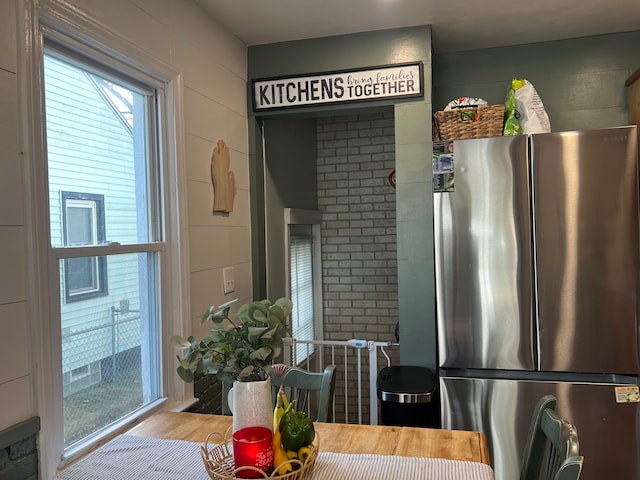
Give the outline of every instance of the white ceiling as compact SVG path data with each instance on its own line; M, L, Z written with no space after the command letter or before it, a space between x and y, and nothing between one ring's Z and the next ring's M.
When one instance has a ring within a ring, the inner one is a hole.
M640 0L506 0L194 0L246 45L263 44L409 26L432 25L433 50L437 53L442 53L579 37L636 30L640 30Z

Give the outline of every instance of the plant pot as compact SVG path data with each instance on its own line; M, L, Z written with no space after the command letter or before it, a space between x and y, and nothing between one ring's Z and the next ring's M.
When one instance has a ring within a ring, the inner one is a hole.
M259 426L272 429L273 423L273 401L270 376L265 381L234 382L228 394L228 404L233 416L233 424L232 431L235 432L243 428L248 427Z

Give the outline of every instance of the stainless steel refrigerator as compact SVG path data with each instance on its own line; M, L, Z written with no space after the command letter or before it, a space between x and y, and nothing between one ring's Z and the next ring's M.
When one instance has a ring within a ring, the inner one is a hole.
M452 167L448 158L442 163L452 170L440 190L434 189L434 223L436 266L438 343L442 428L481 430L488 438L496 480L519 479L520 460L534 406L540 397L550 392L558 397L558 413L576 425L585 461L581 480L611 479L640 480L640 456L638 392L640 364L638 313L640 262L636 126L609 129L454 141Z

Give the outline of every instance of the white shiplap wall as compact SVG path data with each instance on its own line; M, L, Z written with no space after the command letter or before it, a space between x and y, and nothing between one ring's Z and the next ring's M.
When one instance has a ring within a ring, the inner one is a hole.
M0 18L0 101L0 334L3 341L0 350L0 431L17 422L29 418L34 412L34 406L28 352L28 334L25 267L26 263L23 173L19 143L18 118L18 95L16 19L16 6L14 0L1 2L3 14Z
M190 261L191 321L186 331L197 333L201 312L212 303L219 304L232 298L250 299L252 293L249 233L250 229L246 97L246 46L229 34L191 0L71 0L70 4L133 45L183 73L184 97L185 156L179 160L186 162ZM17 118L25 113L18 110L18 53L16 5L25 0L2 0L3 14L0 19L0 116L0 334L6 341L0 349L0 431L33 415L38 415L32 384L33 373L29 365L28 310L26 278L27 248L25 209L26 204ZM231 168L234 172L238 190L234 211L228 216L212 215L213 198L210 173L210 152L218 139L224 139L231 149ZM226 297L223 292L222 267L235 266L236 291Z

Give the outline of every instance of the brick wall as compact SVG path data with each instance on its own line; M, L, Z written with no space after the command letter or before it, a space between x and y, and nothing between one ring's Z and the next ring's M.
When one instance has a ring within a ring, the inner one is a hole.
M36 435L33 435L28 438L17 442L10 445L0 451L0 480L34 480L38 479L38 454L36 444Z
M202 413L207 413L222 414L223 403L222 398L222 385L214 375L202 375L194 380L194 395L198 400L194 405L189 408L189 412Z
M379 341L395 340L393 334L398 315L398 301L396 246L396 217L395 190L389 185L388 176L395 167L395 145L393 112L318 119L317 127L318 149L318 205L323 214L322 235L323 290L325 320L324 335L326 339L339 340L358 338Z
M33 417L29 419L0 432L0 480L36 480L39 478L38 467L38 460L37 437L40 427L40 421L39 417Z
M322 118L317 121L318 161L317 165L319 209L323 212L322 240L324 340L344 340L359 338L376 341L395 341L394 331L398 318L398 294L396 244L396 214L395 191L389 183L388 177L395 167L395 144L393 111L389 112ZM340 421L340 414L344 410L341 372L339 367L336 385L336 420ZM364 393L368 391L368 372L365 350L363 360ZM399 349L388 349L393 363L398 364ZM351 361L349 379L355 379L356 369L355 362ZM356 407L355 399L349 401L349 412L353 412ZM386 358L378 358L379 368L386 365ZM368 409L362 415L368 420Z

